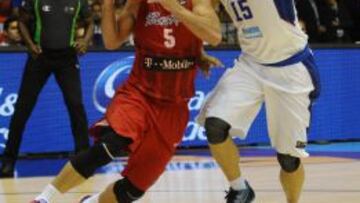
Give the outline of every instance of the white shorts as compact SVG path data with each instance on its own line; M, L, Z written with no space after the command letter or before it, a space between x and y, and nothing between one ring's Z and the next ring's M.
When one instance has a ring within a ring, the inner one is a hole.
M267 118L268 130L272 146L276 149L278 153L287 154L297 157L307 157L308 153L304 150L307 140L307 131L310 121L310 108L312 101L310 97L315 91L316 86L315 77L313 74L314 66L312 55L308 62L302 62L284 67L271 67L262 65L254 62L245 56L241 56L239 60L235 62L234 68L227 70L219 81L217 85L209 95L205 102L197 119L200 124L203 125L207 117L217 117L231 124L230 135L239 137L245 139L248 131L252 123L259 112L264 102L265 104Z

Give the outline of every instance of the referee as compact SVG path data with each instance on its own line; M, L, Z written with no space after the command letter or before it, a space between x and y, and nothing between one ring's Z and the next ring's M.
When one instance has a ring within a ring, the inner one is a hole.
M39 93L52 73L53 74L62 92L70 118L72 131L75 143L75 153L79 152L89 147L89 140L87 134L87 119L82 100L82 94L78 58L78 54L84 54L87 50L88 45L93 33L93 20L86 0L24 0L23 4L20 9L20 30L27 46L29 52L19 91L14 114L10 122L9 133L9 138L6 145L0 170L0 177L13 177L15 164L18 155L24 129L27 121L36 103ZM86 36L82 39L75 40L76 24L78 20L83 20L87 23L86 30Z

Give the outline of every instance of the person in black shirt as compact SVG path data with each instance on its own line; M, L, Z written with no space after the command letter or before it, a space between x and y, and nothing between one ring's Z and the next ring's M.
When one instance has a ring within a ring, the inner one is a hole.
M85 111L82 100L82 95L78 54L83 54L87 51L88 43L92 37L93 29L92 16L89 10L86 0L25 0L20 10L20 30L27 46L29 53L22 79L14 114L10 122L9 132L9 136L3 156L2 165L0 172L0 177L13 177L15 164L18 155L24 129L27 121L36 103L38 95L51 74L54 74L56 80L61 90L70 116L72 132L75 140L75 153L82 151L89 147L89 139L87 135L87 129L88 125ZM87 24L86 35L84 38L75 40L76 23L78 19L86 19Z
M345 4L349 12L349 16L350 15L353 22L353 24L351 28L350 29L350 34L353 42L355 42L360 43L360 11L360 0L343 0L342 2Z
M298 13L299 20L301 20L305 25L305 30L309 37L309 42L312 43L316 43L321 42L321 36L326 32L326 28L322 23L320 20L320 15L321 15L319 10L318 1L314 0L296 0L296 5Z
M326 28L326 31L322 37L323 37L324 42L333 43L345 43L351 41L349 35L350 30L352 25L352 20L346 7L343 1L331 0L319 0L322 6L320 7L319 12L321 13L320 18Z

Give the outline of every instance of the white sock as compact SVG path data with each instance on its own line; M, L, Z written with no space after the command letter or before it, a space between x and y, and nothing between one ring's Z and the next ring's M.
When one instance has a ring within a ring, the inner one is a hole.
M98 203L99 198L100 194L96 194L94 195L93 195L89 198L82 202L85 203Z
M240 176L241 177L239 177L236 179L230 182L230 185L232 189L237 190L242 190L247 189L247 187L245 183L245 179Z
M36 197L35 200L38 200L43 199L50 203L53 200L54 196L59 195L60 193L52 184L48 184L50 185L47 185L44 189L41 194Z

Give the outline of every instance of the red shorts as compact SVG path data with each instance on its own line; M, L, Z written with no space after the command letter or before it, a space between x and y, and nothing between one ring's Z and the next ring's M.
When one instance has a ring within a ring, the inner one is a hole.
M173 155L177 146L181 141L187 125L189 114L187 102L175 103L161 101L147 96L137 89L127 84L118 89L116 94L108 107L104 119L95 124L92 132L96 132L96 127L103 125L110 125L117 134L130 138L134 141L129 146L130 154L128 164L122 174L123 176L128 178L132 183L140 189L146 191L159 177L163 172L167 164Z

